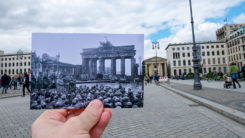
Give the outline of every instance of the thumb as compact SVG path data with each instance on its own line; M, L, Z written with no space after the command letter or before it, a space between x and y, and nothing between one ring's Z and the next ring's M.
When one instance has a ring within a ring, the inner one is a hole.
M90 129L94 127L92 126L95 126L99 120L103 110L103 105L101 101L99 100L94 100L90 102L90 103L80 115L70 120L71 125L75 131L76 129L82 133L89 133Z

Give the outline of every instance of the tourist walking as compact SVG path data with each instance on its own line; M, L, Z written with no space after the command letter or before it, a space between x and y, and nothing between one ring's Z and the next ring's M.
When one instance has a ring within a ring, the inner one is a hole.
M27 88L27 89L30 94L29 83L29 77L27 73L25 71L24 76L23 89L23 95L22 95L24 98L25 94L25 88Z
M243 77L245 81L245 64L244 64L241 70L241 73L243 73Z
M4 74L1 78L2 94L6 93L4 94L6 94L8 89L9 79L6 73L4 73Z
M237 78L238 80L238 76L237 67L235 63L232 63L230 69L232 80L233 84L233 88L236 89L236 84L234 83L237 83L240 89L241 87L241 86L238 81Z

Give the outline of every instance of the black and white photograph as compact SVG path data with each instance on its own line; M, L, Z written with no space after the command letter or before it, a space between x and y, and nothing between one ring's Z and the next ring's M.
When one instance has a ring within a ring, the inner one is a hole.
M97 99L101 100L106 108L142 108L143 106L144 93L143 86L143 77L144 71L143 67L144 53L144 34L90 34L68 33L32 33L31 76L31 92L30 96L31 100L30 105L30 109L72 109L85 108L93 99Z

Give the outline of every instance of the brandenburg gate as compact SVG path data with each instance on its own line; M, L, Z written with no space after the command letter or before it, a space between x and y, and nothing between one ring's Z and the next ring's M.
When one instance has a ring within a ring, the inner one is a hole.
M134 57L136 54L135 46L134 45L120 46L114 46L108 41L105 42L100 42L100 46L97 48L85 48L81 54L82 58L83 73L88 75L90 79L92 78L96 78L96 76L98 73L103 74L105 74L105 61L106 59L110 59L111 61L111 75L114 76L116 75L116 60L119 59L121 60L121 76L125 76L125 59L131 59L131 76L139 75L135 72L138 72L136 61ZM99 60L99 70L97 70L97 60Z

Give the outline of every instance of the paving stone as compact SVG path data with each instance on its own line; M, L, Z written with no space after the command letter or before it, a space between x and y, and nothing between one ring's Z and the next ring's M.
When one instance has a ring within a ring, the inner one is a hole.
M113 116L110 123L106 129L102 137L109 138L135 138L166 137L213 137L217 136L222 137L240 137L237 133L230 129L224 126L220 123L200 112L193 107L188 106L192 102L169 91L161 87L158 87L152 84L145 87L144 108L134 109L125 109L121 110L115 109L112 110ZM30 110L29 105L30 99L28 95L24 98L20 97L14 97L10 98L0 99L0 115L1 113L0 122L0 137L19 137L31 137L31 126L34 121L44 110Z

